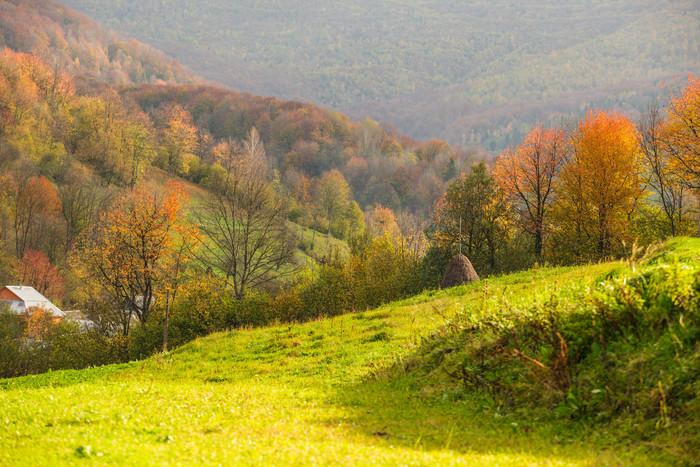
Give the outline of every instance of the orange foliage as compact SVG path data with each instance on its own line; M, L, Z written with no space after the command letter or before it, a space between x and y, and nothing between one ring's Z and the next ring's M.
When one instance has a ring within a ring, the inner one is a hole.
M402 235L398 225L396 215L391 209L378 204L372 210L367 213L367 225L372 233L376 237L386 235L391 239L397 239Z
M498 157L494 173L496 180L519 211L521 228L532 235L535 242L534 249L537 256L542 254L543 239L546 233L546 221L554 196L554 185L568 152L567 138L563 129L546 129L541 126L535 126L519 147L507 150Z
M30 234L34 229L49 218L57 216L61 213L62 204L60 199L56 190L49 180L42 176L31 178L19 191L15 208L14 221L16 253L20 258L28 246Z
M684 180L690 186L696 189L700 188L700 78L690 75L686 86L681 95L671 97L668 108L664 136L667 148L672 157L672 167Z
M93 233L93 238L85 237L82 242L83 251L74 263L80 275L88 281L95 280L109 291L120 303L124 303L133 310L142 322L147 320L155 295L174 288L184 263L189 258L190 250L199 240L199 229L187 222L185 212L188 200L184 187L171 181L166 194L162 196L148 188L140 187L127 193L117 204L117 208L104 214L100 225Z
M43 294L54 300L60 300L64 294L63 279L58 271L51 263L44 252L29 249L25 251L21 261L18 264L16 268L16 276L21 278L22 283L30 285Z
M580 243L587 243L600 255L611 254L614 240L622 240L627 237L629 222L642 191L639 178L640 156L636 128L629 118L616 112L590 111L572 136L572 155L563 167L558 192L560 198L559 213L564 229L570 228L571 235Z
M39 307L29 307L24 314L26 320L25 337L33 340L40 341L46 339L56 325L56 320L51 313L44 309Z

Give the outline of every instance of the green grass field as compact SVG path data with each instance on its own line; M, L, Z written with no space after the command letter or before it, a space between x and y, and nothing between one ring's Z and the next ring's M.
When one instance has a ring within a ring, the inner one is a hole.
M527 302L573 281L593 282L622 267L622 263L606 263L574 268L544 268L493 278L481 283L421 295L374 310L306 323L218 333L198 340L165 355L159 355L142 362L0 380L0 465L70 464L85 461L101 464L250 464L261 465L318 464L445 465L466 464L524 465L663 464L665 456L647 443L618 437L614 429L599 431L579 424L543 417L542 422L521 419L517 411L501 413L482 407L474 397L456 397L439 383L440 377L407 371L402 363L419 349L423 338L437 331L456 313L474 311L495 294L507 295Z

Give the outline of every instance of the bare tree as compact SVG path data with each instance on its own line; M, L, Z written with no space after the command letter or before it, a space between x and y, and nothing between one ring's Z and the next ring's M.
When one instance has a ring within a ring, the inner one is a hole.
M401 232L401 244L402 250L408 251L413 257L418 258L422 257L427 249L428 243L425 231L428 225L428 221L408 211L402 211L397 216L397 223Z
M667 218L671 236L677 236L687 209L685 204L686 192L684 185L674 175L669 166L669 154L663 141L663 128L664 122L663 115L656 104L650 106L642 116L638 125L639 131L639 143L646 168L644 180L646 184L658 194L658 200Z
M202 230L206 236L201 251L200 259L210 268L223 273L238 299L244 298L249 289L262 286L283 274L280 268L293 263L296 249L296 240L287 225L287 204L283 197L276 193L268 176L268 168L262 143L259 138L257 131L253 128L247 141L243 143L244 153L230 166L228 182L210 198L196 215Z
M87 228L97 223L101 212L106 211L115 195L113 188L100 186L97 179L90 175L88 171L78 166L73 166L62 180L62 185L58 188L59 197L62 202L62 212L67 226L66 231L65 247L67 252L73 247L78 236Z

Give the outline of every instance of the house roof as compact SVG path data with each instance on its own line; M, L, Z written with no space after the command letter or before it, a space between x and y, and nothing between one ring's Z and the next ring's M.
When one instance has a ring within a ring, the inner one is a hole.
M36 307L40 307L45 309L50 312L55 316L63 317L64 313L49 300L35 289L33 287L18 285L20 286L7 286L4 288L17 297L17 300L23 302L25 308ZM25 311L14 307L11 302L10 307L19 311ZM8 300L12 302L14 300Z

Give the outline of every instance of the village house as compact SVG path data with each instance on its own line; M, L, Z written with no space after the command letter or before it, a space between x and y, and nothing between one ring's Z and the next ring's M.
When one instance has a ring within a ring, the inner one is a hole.
M16 286L6 286L0 290L0 303L5 303L9 305L10 310L18 314L24 314L30 308L36 307L43 309L51 314L55 319L59 320L65 317L65 313L58 308L48 299L32 287L20 285Z

